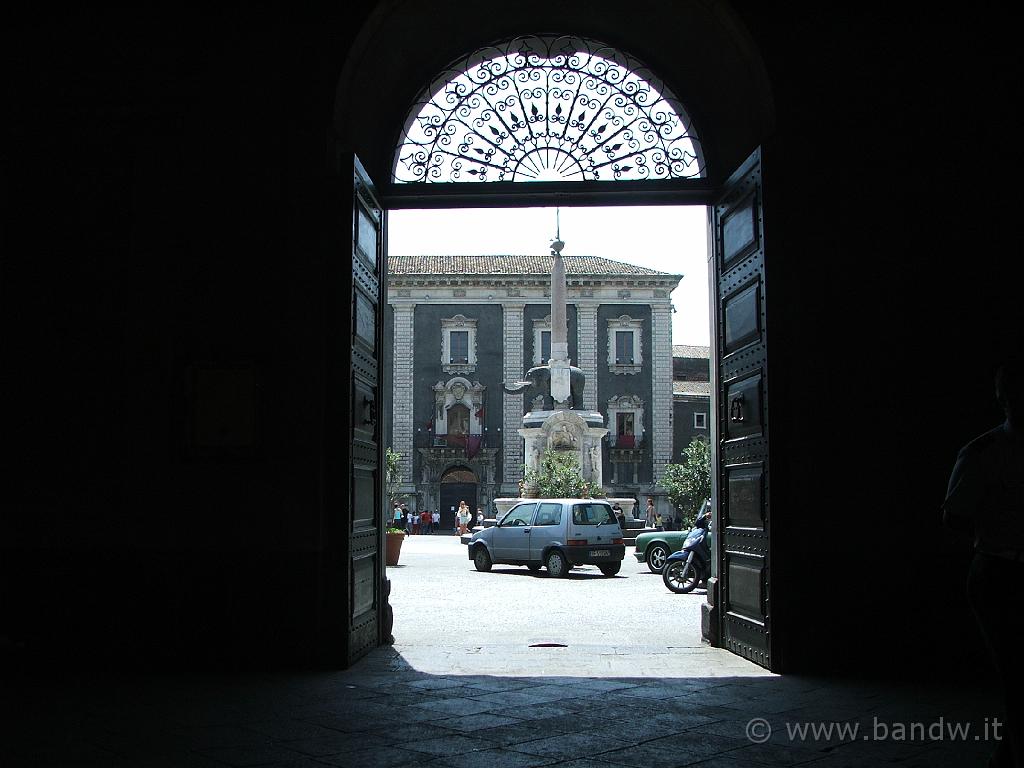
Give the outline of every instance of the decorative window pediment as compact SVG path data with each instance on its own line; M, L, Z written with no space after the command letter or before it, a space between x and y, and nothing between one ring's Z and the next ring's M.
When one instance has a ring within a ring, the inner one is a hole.
M394 182L599 181L702 178L705 172L699 140L681 103L650 69L632 57L605 44L573 36L523 36L482 48L450 64L431 81L411 107L394 161Z
M434 428L436 435L458 434L463 435L481 435L484 416L484 402L486 387L479 382L472 382L462 377L454 377L446 382L438 381L433 387L435 405Z
M617 374L638 374L642 369L642 336L643 320L630 318L627 314L608 321L608 365L611 372Z
M441 366L443 371L450 374L471 373L476 370L476 338L477 320L458 314L451 318L445 318L441 319L442 331L442 351Z

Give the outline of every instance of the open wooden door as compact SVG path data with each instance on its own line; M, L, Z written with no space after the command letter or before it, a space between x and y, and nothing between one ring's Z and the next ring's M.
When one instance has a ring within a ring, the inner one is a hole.
M336 232L341 249L335 265L325 265L325 388L324 441L321 588L321 659L346 668L386 638L383 539L383 391L383 340L386 274L384 215L371 182L358 159L351 154L343 162L331 216L336 222L340 212L343 230Z
M709 591L718 632L718 644L769 669L779 665L772 653L770 520L768 500L769 474L764 240L761 153L758 148L731 177L713 210L715 314L715 384L717 396L717 430L714 473L718 484L714 536L717 553L717 584Z

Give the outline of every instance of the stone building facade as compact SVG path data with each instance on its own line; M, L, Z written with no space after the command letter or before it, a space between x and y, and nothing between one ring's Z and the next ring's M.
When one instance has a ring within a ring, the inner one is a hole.
M680 463L685 449L696 438L709 442L711 433L710 376L710 350L709 346L687 345L673 345L673 440L672 463Z
M388 320L393 336L393 406L389 445L401 455L402 488L411 508L441 509L443 528L449 524L460 499L491 513L493 498L518 495L523 466L522 416L534 406L528 395L504 393L501 383L519 381L527 369L547 361L550 351L550 275L552 256L389 256ZM569 358L585 373L584 408L604 414L609 431L602 454L604 486L611 496L662 496L657 484L664 466L673 459L673 396L670 294L682 277L603 258L565 255Z

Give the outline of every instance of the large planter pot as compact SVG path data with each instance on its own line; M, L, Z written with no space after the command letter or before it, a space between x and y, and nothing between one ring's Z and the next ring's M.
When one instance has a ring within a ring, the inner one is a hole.
M403 532L386 532L386 566L394 566L398 564L401 548L406 534Z

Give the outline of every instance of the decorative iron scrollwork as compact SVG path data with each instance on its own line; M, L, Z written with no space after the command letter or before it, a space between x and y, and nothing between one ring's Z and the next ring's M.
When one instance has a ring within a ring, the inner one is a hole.
M649 69L633 58L604 44L572 36L525 36L483 48L451 64L426 87L408 113L405 129L395 155L393 179L398 182L573 181L700 178L705 174L700 143L681 104Z

